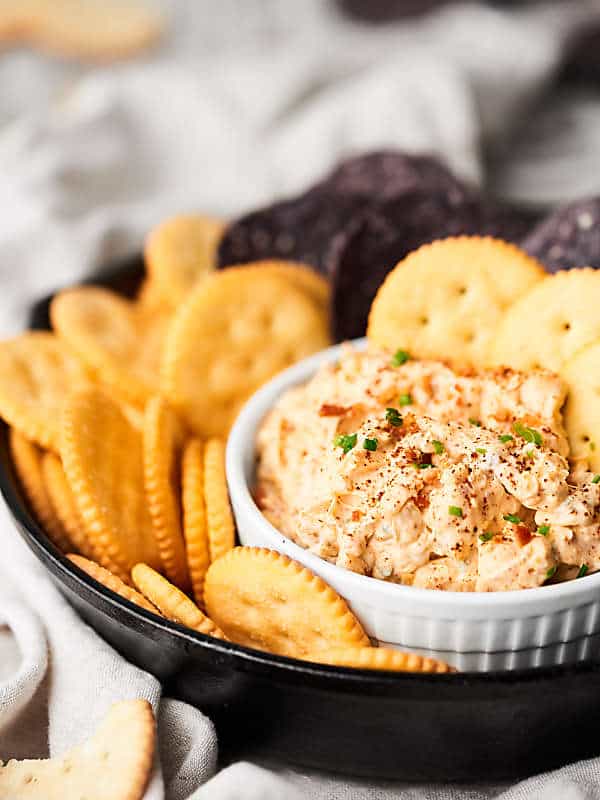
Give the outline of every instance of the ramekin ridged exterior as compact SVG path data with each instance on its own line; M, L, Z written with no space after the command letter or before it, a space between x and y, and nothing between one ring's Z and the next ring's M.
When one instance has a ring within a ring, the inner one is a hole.
M490 593L465 593L429 590L394 584L354 573L331 564L292 542L269 523L256 505L251 494L256 466L255 438L261 421L281 394L289 388L307 381L323 363L338 360L341 351L338 346L330 348L291 367L264 386L245 404L229 436L226 459L228 486L240 540L245 545L266 547L281 552L298 561L325 580L344 597L371 637L383 645L420 651L443 658L462 670L483 671L554 665L592 657L600 648L600 572L565 583L532 589ZM364 340L356 340L355 346L364 347Z

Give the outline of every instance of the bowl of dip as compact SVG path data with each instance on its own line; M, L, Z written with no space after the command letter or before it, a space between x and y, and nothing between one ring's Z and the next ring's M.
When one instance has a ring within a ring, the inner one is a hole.
M227 479L241 544L271 548L295 559L326 581L345 598L371 638L378 644L437 655L460 669L482 671L552 665L588 658L600 626L600 575L595 564L578 563L595 555L594 545L576 552L568 534L569 515L582 497L594 505L599 488L587 468L570 474L560 413L565 391L553 373L524 374L502 369L482 375L467 370L454 374L447 364L409 360L407 353L366 355L364 339L330 348L291 367L260 389L244 406L230 434L227 449ZM344 405L330 388L346 378L339 371L352 374ZM423 418L424 405L432 416Z

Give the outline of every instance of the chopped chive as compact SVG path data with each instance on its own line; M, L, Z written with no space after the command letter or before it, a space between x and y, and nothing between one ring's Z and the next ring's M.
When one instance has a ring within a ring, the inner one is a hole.
M519 524L521 523L521 519L518 515L514 514L505 514L503 517L504 520L509 522L513 524Z
M513 425L513 430L527 442L534 444L537 446L541 446L543 442L543 439L541 435L536 429L526 426L519 422L515 422Z
M534 458L535 460L535 455L534 451L530 450L528 451L526 451L524 455L528 458L533 460Z
M450 505L448 508L448 513L453 516L459 517L463 517L463 512L461 507Z
M509 434L503 434L498 437L500 442L503 443L503 444L514 440L513 436Z
M420 469L424 469L433 468L434 466L433 464L425 462L420 463L418 462L414 462L414 464L415 468Z
M581 564L580 568L576 577L579 578L583 577L587 574L588 570L588 566L585 564Z
M405 406L413 404L413 399L411 394L409 393L404 393L399 396L399 400L398 400L400 407Z
M600 474L596 474L592 480L592 483L596 484L600 482Z
M480 420L470 417L468 420L469 424L476 427L481 427L481 423Z
M491 540L494 536L494 534L492 531L488 531L479 535L479 540L482 542L487 542Z
M555 564L554 566L548 569L546 573L546 579L549 579L553 577L557 571L558 568Z
M482 455L486 455L487 452L485 448L476 448L476 452Z
M445 451L444 450L444 445L438 440L433 440L432 444L433 444L435 454L439 455L440 454Z
M334 442L335 447L340 447L343 451L346 455L350 450L354 448L357 442L357 433L349 435L350 434L340 434L335 437Z
M399 349L393 354L391 361L392 366L398 367L406 363L410 359L410 355L406 350Z
M386 409L385 415L386 419L392 426L397 427L401 426L403 422L402 418L397 409L390 407Z
M548 525L542 525L537 528L537 533L538 533L543 536L547 536L550 531L550 526Z
M373 451L377 450L378 444L378 438L365 438L363 442L363 449L369 451Z

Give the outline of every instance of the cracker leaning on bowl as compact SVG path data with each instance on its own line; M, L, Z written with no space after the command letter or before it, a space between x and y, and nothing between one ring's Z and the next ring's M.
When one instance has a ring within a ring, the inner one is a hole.
M219 224L200 216L171 219L150 235L146 250L150 268L138 298L130 302L101 287L78 287L57 294L50 309L56 333L24 334L3 350L2 372L8 377L0 386L0 413L17 426L12 435L21 482L40 522L72 563L100 585L149 613L161 614L200 633L302 658L331 650L334 664L342 657L364 668L429 670L432 665L410 656L394 660L366 655L373 649L354 615L338 595L303 567L274 553L248 548L235 550L235 529L225 481L224 438L239 406L259 385L292 361L328 344L328 284L308 266L272 260L211 274ZM254 611L231 625L231 614L251 597ZM66 366L73 376L66 393L62 377ZM209 346L204 349L189 345L200 342Z

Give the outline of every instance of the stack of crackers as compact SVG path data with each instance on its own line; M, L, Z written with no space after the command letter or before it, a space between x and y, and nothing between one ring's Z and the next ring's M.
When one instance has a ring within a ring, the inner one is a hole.
M368 637L342 598L309 571L279 554L255 548L235 548L235 529L225 481L224 452L226 435L241 405L261 384L288 365L328 345L328 284L309 267L290 262L269 261L212 271L222 223L199 215L169 220L150 233L145 249L146 275L134 301L102 287L80 286L57 293L50 307L53 332L28 332L4 343L0 349L0 413L10 426L10 445L14 464L29 505L54 545L90 577L137 606L203 634L276 653L331 663L404 670L447 671L449 667L433 660L371 647Z

